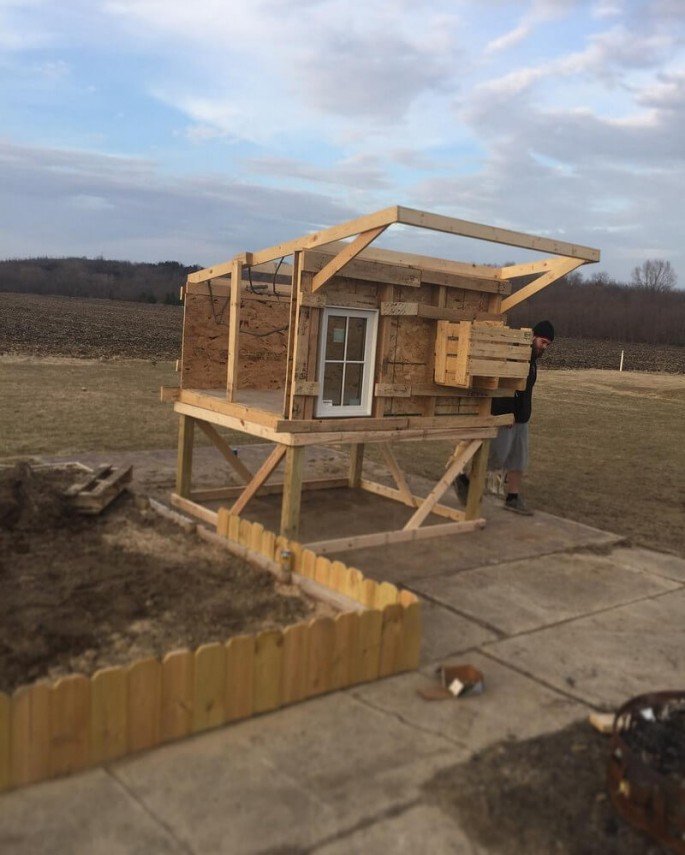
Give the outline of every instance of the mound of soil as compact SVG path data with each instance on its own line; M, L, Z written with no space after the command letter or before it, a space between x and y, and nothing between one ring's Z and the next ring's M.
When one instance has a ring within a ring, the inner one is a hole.
M238 633L291 624L312 614L315 607L293 587L278 584L270 573L259 571L221 549L184 533L149 509L146 502L125 492L98 517L75 514L63 496L64 488L83 476L82 470L35 470L24 463L0 472L0 691L9 692L21 684L74 672L89 674L106 665L126 664L149 655L161 656L170 650L223 640Z
M492 851L514 855L530 855L534 853L553 853L557 855L667 855L667 850L630 826L617 816L609 800L606 784L606 775L610 746L609 738L599 734L584 720L555 733L522 742L501 743L475 755L467 762L438 773L425 787L426 797L455 819L471 840Z

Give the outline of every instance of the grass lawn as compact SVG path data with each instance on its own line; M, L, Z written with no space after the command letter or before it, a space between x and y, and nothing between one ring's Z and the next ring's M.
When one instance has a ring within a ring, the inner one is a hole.
M540 370L534 401L531 468L526 481L527 498L533 507L630 537L636 543L685 554L685 453L682 439L685 420L685 376L604 371ZM1 357L0 366L0 456L75 453L96 450L129 450L174 447L177 426L171 405L159 404L159 386L178 383L172 361L46 359ZM405 470L438 479L450 448L445 443L397 443L397 455ZM247 442L246 434L226 434L234 442Z

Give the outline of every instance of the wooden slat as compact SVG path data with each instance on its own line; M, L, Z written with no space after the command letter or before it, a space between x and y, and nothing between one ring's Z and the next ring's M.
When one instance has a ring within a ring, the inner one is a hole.
M346 575L346 579L342 593L351 599L360 603L362 594L363 574L357 568L351 567L347 567L348 571Z
M190 499L196 502L211 501L238 497L244 491L244 486L229 486L225 487L210 488L192 491ZM348 486L348 477L333 478L328 477L303 480L302 485L302 491L338 488ZM275 495L283 492L283 482L262 485L257 492L257 496L270 495Z
M475 309L456 309L415 302L382 302L380 306L380 315L395 316L414 316L429 319L444 320L452 322L467 321L495 321L501 319L501 315L497 313L485 312Z
M11 784L11 742L10 738L11 732L11 701L9 696L4 693L0 693L0 793L9 788Z
M410 507L419 508L424 500L424 497L420 497L415 495L411 495L409 500L405 501L400 491L382 484L363 479L359 487L365 491L391 499L396 501L400 501ZM464 519L463 511L436 502L431 509L432 514L450 519L457 522Z
M91 679L91 712L90 733L91 743L90 752L93 765L98 765L124 756L128 751L127 734L127 677L125 669L121 667L107 667L97 671Z
M333 619L328 617L321 617L311 621L309 625L310 638L309 651L308 684L308 696L314 696L332 690L332 671L335 642L335 627Z
M470 359L468 365L468 371L473 376L490 376L519 378L527 376L529 369L528 362L513 362L509 361L503 362L493 360L475 359Z
M160 742L161 724L161 665L155 658L148 658L137 662L127 668L127 701L128 749L133 752L153 747Z
M316 561L314 578L317 583L324 586L329 586L331 567L331 561L324 556L318 556Z
M332 277L341 270L387 228L387 224L360 233L351 243L343 247L325 267L315 275L312 281L312 292L316 292L320 288Z
M470 475L469 484L469 488L465 513L466 520L472 520L476 519L480 516L482 499L485 487L485 481L487 473L487 468L489 452L489 441L485 440L478 449L473 458Z
M160 737L163 742L185 737L193 732L194 674L195 656L190 650L182 649L165 654L162 662L161 727Z
M421 638L421 604L413 593L406 591L401 591L399 600L404 609L402 625L402 639L397 664L397 671L413 670L419 667Z
M225 722L225 698L226 660L225 645L218 643L203 644L195 651L194 676L193 731L197 732L219 726Z
M399 593L397 588L394 584L387 582L383 582L377 585L373 603L374 607L382 610L388 605L394 605L398 603L399 599Z
M225 695L225 718L228 722L249 717L253 713L254 679L255 637L247 635L239 635L229 639L225 646L226 660Z
M49 739L49 772L51 777L66 774L86 768L89 764L90 756L90 722L91 718L90 701L90 680L82 675L71 675L60 679L51 687L49 701L50 734Z
M240 260L234 259L231 269L231 288L229 302L228 336L227 349L228 354L227 375L227 400L233 402L238 385L238 376L240 333L240 301L242 270L242 264Z
M355 683L356 663L359 657L358 640L359 614L348 612L336 616L334 620L334 647L331 674L331 689L345 688Z
M11 743L11 774L13 786L19 786L43 780L49 777L49 684L41 682L19 688L13 693L11 701L11 718L12 722Z
M401 661L403 620L403 607L398 603L386 605L382 610L381 646L379 660L379 677L387 676L397 672Z
M309 625L305 621L288 627L283 632L282 692L282 703L286 705L303 700L308 696L309 674Z
M261 713L278 708L281 704L281 686L283 643L283 633L279 630L265 630L258 634L255 640L253 702L254 713Z
M245 507L258 490L266 481L274 471L280 462L286 452L286 448L281 445L277 445L257 471L250 482L230 509L231 514L236 515L240 514Z
M377 679L379 673L380 659L381 635L383 619L381 610L371 609L359 615L358 649L359 657L357 675L357 682L365 682Z

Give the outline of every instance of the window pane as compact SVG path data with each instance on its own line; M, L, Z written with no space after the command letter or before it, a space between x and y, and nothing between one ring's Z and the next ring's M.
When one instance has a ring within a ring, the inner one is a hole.
M342 385L343 367L343 363L326 363L324 370L323 399L323 403L329 403L335 406L339 406L341 402Z
M345 339L346 317L342 316L330 315L328 317L326 347L325 359L344 359L345 345Z
M359 406L361 402L362 389L363 365L359 364L348 363L346 367L345 378L345 384L343 398L343 405Z
M349 360L364 360L364 354L367 318L349 317L347 352L346 357Z

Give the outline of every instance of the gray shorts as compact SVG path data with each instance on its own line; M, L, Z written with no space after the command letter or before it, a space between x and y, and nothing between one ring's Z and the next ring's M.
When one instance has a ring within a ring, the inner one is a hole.
M524 423L515 423L510 427L501 427L496 437L491 440L488 463L488 470L526 470L528 463L528 451L529 437L528 422Z

